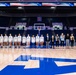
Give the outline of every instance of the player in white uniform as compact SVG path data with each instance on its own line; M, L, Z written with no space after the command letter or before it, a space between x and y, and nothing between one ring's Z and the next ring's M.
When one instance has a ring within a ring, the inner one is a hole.
M13 37L10 33L9 35L9 39L8 37L9 45L10 46L12 46L13 41Z
M38 48L39 45L39 43L40 39L39 41L40 38L38 34L37 33L36 40L36 45Z
M40 43L41 47L43 47L44 41L44 36L42 34L40 37Z
M4 39L4 46L7 46L8 44L8 38L7 34L5 34Z
M18 38L16 34L14 37L14 44L16 48L17 46Z
M25 46L26 42L26 37L23 33L22 42L23 46Z
M33 34L31 38L32 46L33 47L34 47L36 39L35 38Z
M1 33L0 40L0 46L3 47L3 35Z
M21 44L21 35L19 33L18 38L18 45L20 48Z
M28 33L26 44L28 46L30 46L30 37Z

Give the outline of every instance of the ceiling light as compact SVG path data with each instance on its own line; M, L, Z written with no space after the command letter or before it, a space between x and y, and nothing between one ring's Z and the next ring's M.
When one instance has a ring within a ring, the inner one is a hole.
M52 7L50 8L52 9L56 9L56 7L54 6Z
M23 7L18 7L18 9L23 9Z

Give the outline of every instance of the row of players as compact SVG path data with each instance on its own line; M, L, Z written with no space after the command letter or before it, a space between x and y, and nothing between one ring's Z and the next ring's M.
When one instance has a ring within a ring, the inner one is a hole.
M39 43L42 47L45 41L46 43L46 47L49 47L50 40L51 42L52 47L54 47L54 43L56 40L56 46L59 46L59 43L61 43L61 46L64 46L64 42L66 41L66 44L67 48L70 44L68 43L71 43L71 47L75 46L74 45L74 43L75 39L73 34L70 35L68 34L65 36L63 33L59 36L57 33L56 36L52 35L51 39L49 35L50 34L46 34L45 40L43 35L39 36L37 33L36 38L33 34L32 37L28 34L27 37L25 35L21 36L19 33L18 36L16 34L13 38L12 34L8 34L10 35L8 37L6 33L3 37L2 33L0 36L0 46L9 46L7 45L12 46L13 43L15 46L21 46L21 42L23 45L27 44L25 45L30 46L30 42L31 43L34 45L36 42L36 46L39 46Z

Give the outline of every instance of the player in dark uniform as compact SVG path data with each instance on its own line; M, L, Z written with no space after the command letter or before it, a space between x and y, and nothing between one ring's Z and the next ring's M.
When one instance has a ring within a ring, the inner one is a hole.
M46 42L46 48L49 48L50 38L50 37L47 33L46 36L46 40L45 38Z

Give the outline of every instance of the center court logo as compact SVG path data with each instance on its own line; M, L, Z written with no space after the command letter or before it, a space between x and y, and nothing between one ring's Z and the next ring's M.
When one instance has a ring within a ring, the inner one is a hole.
M60 74L64 75L67 74L68 75L74 72L76 72L76 59L71 59L57 58L44 58L40 56L41 57L36 56L32 55L34 56L28 55L20 55L17 59L8 65L2 70L1 70L0 74L1 72L2 74L1 73L0 75L4 75L2 72L2 71L5 72L6 70L6 75L10 75L8 73L11 72L12 74L11 75L17 75L17 74L19 75L22 70L22 72L24 74L20 74L22 75L26 74L27 75L32 75L30 74L35 75L62 75ZM15 70L15 72L14 72L10 69L14 68ZM8 70L9 68L10 70L11 71ZM14 73L18 73L16 74Z

